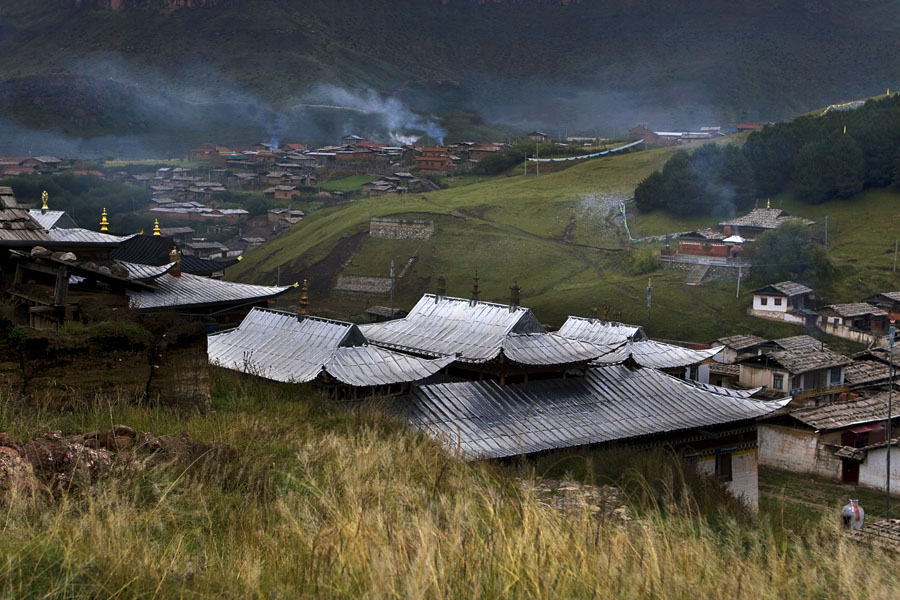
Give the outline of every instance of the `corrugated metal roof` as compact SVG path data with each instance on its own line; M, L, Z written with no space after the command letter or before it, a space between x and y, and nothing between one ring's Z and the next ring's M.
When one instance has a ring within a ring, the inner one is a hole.
M634 360L641 366L661 369L683 367L700 363L711 358L723 350L724 346L719 346L705 350L694 350L661 342L648 340L637 342L628 342L628 348Z
M556 334L564 337L597 344L619 344L630 339L640 340L644 337L642 328L638 326L581 317L570 316Z
M50 242L62 244L109 245L119 245L134 236L116 236L80 228L57 228L49 230L48 235Z
M178 278L170 274L164 274L153 281L157 291L129 291L131 307L139 310L208 305L238 301L248 301L260 299L272 298L289 290L291 286L261 286L222 281L183 273Z
M516 334L508 336L502 341L502 350L505 357L520 364L537 366L542 365L560 365L594 360L615 350L616 346L597 344L570 339L554 334L535 333L537 334Z
M30 209L29 214L39 225L45 229L49 230L54 228L59 220L67 216L65 211L59 211L51 210L43 211L39 209Z
M158 266L147 265L122 261L114 261L129 270L129 275L128 279L133 280L138 280L153 279L162 275L170 270L175 266L174 262L166 265Z
M767 402L712 393L652 369L629 369L621 365L590 369L585 378L535 381L505 387L491 381L422 385L398 403L397 410L409 423L468 459L496 458L711 426L752 419L768 414L786 405L789 399Z
M529 309L485 302L473 303L465 299L445 297L439 299L431 294L425 294L407 316L402 319L359 326L372 344L430 356L443 356L459 354L458 360L464 362L479 363L491 360L499 354L505 337L513 333L543 333L542 326Z
M596 362L600 364L614 364L623 362L630 357L640 366L658 369L680 368L704 362L722 351L724 347L720 346L705 350L694 350L666 343L650 340L644 340L637 342L626 342L613 352L599 358Z
M414 357L368 345L358 328L353 324L311 317L301 317L292 313L255 308L246 317L238 328L209 336L208 350L210 363L281 382L298 383L312 381L324 371L343 383L354 386L372 386L419 381L436 373L453 361L455 357L447 357L431 360Z
M698 388L718 394L738 398L750 398L755 394L763 389L763 387L751 388L753 389L740 390L723 387L691 380L684 380L685 382Z

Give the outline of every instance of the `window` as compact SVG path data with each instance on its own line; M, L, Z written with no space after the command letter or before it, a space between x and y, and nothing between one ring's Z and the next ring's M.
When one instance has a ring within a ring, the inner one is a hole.
M798 390L802 389L802 376L798 375L791 378L791 390Z
M760 298L760 305L765 306L768 304L768 297L763 296L761 297Z
M724 481L732 481L733 477L732 470L732 452L728 451L717 451L716 456L716 460L715 475Z
M773 387L777 389L783 389L784 381L784 376L781 374L774 374L773 377Z
M774 305L777 306L781 306L782 304L782 298L774 298Z
M837 385L841 383L841 367L834 367L829 370L829 381L830 385Z

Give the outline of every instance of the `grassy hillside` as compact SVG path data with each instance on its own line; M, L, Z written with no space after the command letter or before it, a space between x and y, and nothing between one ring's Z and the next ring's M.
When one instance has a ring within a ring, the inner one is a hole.
M4 504L0 554L0 596L14 598L512 598L788 598L855 599L893 597L898 583L895 555L869 550L839 536L835 507L795 520L792 504L764 503L758 525L703 495L668 461L632 463L629 477L636 494L625 496L634 520L624 523L585 510L557 511L516 481L561 473L561 463L573 466L588 482L612 472L607 455L585 453L534 464L464 464L451 459L428 440L369 412L343 412L304 386L281 386L220 373L216 375L213 413L182 413L151 407L105 406L77 413L60 412L50 403L22 400L0 391L0 430L19 440L56 428L69 435L123 423L159 435L188 431L197 441L209 444L217 459L143 461L96 480L90 489L65 492L46 502L15 494Z
M387 277L392 258L398 273L413 259L404 277L397 279L396 306L407 309L425 292L434 292L438 275L446 276L449 294L469 298L476 268L480 277L481 299L506 303L513 280L522 288L523 304L534 309L543 321L557 327L569 314L590 315L595 306L612 318L645 325L654 337L702 341L743 331L769 337L798 333L796 328L745 316L754 279L744 281L739 299L734 281L713 282L694 287L684 285L685 273L659 269L651 273L635 274L634 254L658 252L661 243L627 243L618 213L618 200L627 200L636 182L665 162L672 149L654 150L590 161L558 173L496 178L426 194L372 198L315 212L298 225L248 253L244 261L228 270L229 279L271 284L280 265L282 281L310 279L313 312L344 318L359 318L367 305L388 303L387 296L348 296L332 290L338 275ZM876 291L900 289L900 278L892 270L900 196L892 190L872 190L852 199L807 207L787 197L775 197L772 204L816 221L814 236L824 241L827 214L829 249L836 269L832 280L816 289L820 297L837 302L858 301ZM435 235L428 241L371 239L367 234L371 215L434 220ZM629 207L628 220L634 237L655 236L714 225L718 219L707 217L677 219L660 213L640 214ZM653 305L649 318L645 302L648 275L653 277Z
M182 144L205 134L252 136L248 129L327 136L340 135L340 123L320 112L293 112L317 84L328 84L354 91L370 106L395 97L417 110L450 114L465 108L478 110L490 120L563 131L621 128L642 121L658 127L687 127L716 122L783 119L834 102L871 95L895 84L894 65L900 55L895 3L888 0L867 1L722 3L708 0L689 3L637 0L628 3L519 1L514 2L349 0L338 3L321 0L300 3L271 0L216 2L217 7L166 11L155 8L131 8L117 12L94 8L105 3L45 0L26 3L1 0L0 49L7 58L0 67L0 104L6 117L39 128L52 127L76 135L165 133ZM341 97L317 95L319 103L342 104ZM316 130L303 122L321 119L329 124ZM478 130L476 122L465 126L470 136ZM378 92L373 100L361 92L366 88ZM158 6L163 2L128 2Z

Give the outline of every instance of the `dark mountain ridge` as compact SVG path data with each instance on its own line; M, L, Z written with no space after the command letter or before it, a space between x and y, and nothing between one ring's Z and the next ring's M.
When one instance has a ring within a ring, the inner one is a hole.
M0 109L14 121L84 136L131 133L116 123L143 122L128 100L113 109L124 113L115 117L99 114L123 88L157 113L148 122L174 122L185 104L254 103L278 115L304 104L343 106L349 91L354 111L391 101L425 114L464 109L479 111L490 121L569 132L590 130L610 134L641 121L660 128L788 118L817 106L884 92L900 75L900 3L896 0L724 3L714 0L674 3L658 0L575 2L527 0L482 2L471 0L38 0L25 4L0 0L0 49L7 58L0 67ZM49 99L63 74L94 80L90 87L81 82L80 101L55 103ZM201 137L212 130L200 118L189 125ZM88 89L96 90L100 102L92 102Z

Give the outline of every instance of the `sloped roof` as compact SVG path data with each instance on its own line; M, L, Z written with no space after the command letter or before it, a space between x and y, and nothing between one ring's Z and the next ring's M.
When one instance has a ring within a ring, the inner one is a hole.
M614 351L617 347L568 339L555 334L535 333L533 334L514 334L505 338L502 343L502 350L505 357L517 363L534 366L545 365L559 365L590 361Z
M29 214L39 225L45 229L49 230L59 226L66 227L76 227L75 223L65 211L51 210L43 211L39 209L30 209Z
M145 310L197 306L205 306L242 301L260 300L273 298L289 290L291 286L280 287L252 285L222 281L184 273L177 277L167 273L155 279L153 283L156 289L152 291L129 292L131 308Z
M735 350L742 350L767 341L766 339L755 335L739 334L736 335L719 338L716 342L728 348Z
M360 329L372 344L428 356L442 356L459 354L458 360L471 363L487 362L499 355L505 337L513 333L543 333L542 326L529 309L486 302L473 303L466 299L447 297L438 298L431 294L425 294L405 318L385 322L361 325Z
M784 350L794 350L800 348L811 348L820 349L824 347L824 343L808 335L797 335L788 337L772 340L773 343Z
M147 235L137 235L130 238L113 251L112 257L117 260L148 265L158 266L169 263L171 251L175 245L172 237Z
M114 261L124 267L129 271L129 275L128 279L133 280L141 280L154 279L168 272L175 266L174 262L166 265L158 266L145 265L136 263L131 263L123 261Z
M415 357L368 345L358 327L352 324L314 317L302 317L288 312L253 308L238 328L210 335L208 339L209 360L212 364L282 382L293 383L310 382L324 372L346 384L356 386L373 386L418 381L434 374L454 360L452 356L431 360Z
M620 344L630 339L640 340L644 338L643 329L639 326L574 316L569 316L567 320L556 333L561 336L576 340L599 344Z
M870 302L879 299L879 297L885 298L893 302L900 302L900 291L895 291L893 292L882 292L874 295L866 300Z
M888 313L882 309L867 303L848 303L846 304L835 304L826 306L821 312L831 311L845 318L849 318L868 315L877 316L888 316Z
M856 386L864 385L879 382L887 382L890 378L890 365L876 360L853 360L851 364L847 365L844 370L844 380L851 385ZM900 373L895 367L894 378L900 377Z
M0 244L8 246L35 245L36 242L45 242L50 240L48 232L36 221L31 216L28 210L20 207L14 196L11 187L0 187Z
M666 343L650 340L643 340L638 342L629 341L621 345L614 351L604 355L594 362L605 365L622 363L631 358L634 362L643 367L662 369L680 368L698 364L710 359L723 350L723 345L705 350L694 350Z
M817 430L837 429L868 422L884 420L888 418L888 398L887 391L874 395L869 398L846 402L836 402L823 405L818 407L801 409L789 413L791 417Z
M800 284L790 281L786 281L768 285L753 291L754 294L761 293L770 293L774 292L789 297L812 293L812 289Z
M56 228L50 229L48 233L49 241L56 244L69 245L106 246L118 246L129 239L134 236L117 236L86 229L74 227L75 228Z
M780 366L793 374L800 374L810 371L848 365L852 362L850 358L827 349L806 346L790 350L768 352L762 355L745 359L739 362L745 364L752 364L756 366L763 366L767 364L774 366Z
M810 225L814 222L807 219L792 217L784 210L775 208L755 208L745 215L726 221L720 223L719 225L723 227L727 226L736 227L746 227L766 229L774 229L786 221L795 218L805 224Z
M198 257L194 255L183 255L181 258L181 268L182 272L196 275L203 275L207 276L220 271L239 262L237 258L219 259L207 259Z
M422 385L398 404L398 411L409 423L468 459L496 458L718 425L758 418L784 406L789 401L766 402L720 394L705 390L652 369L630 369L621 365L589 369L586 377L535 381L523 384L503 386L491 381Z

